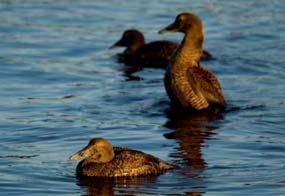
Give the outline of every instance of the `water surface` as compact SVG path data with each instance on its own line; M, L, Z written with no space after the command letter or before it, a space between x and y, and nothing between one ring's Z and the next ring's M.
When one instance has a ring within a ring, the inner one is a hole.
M285 59L284 55L285 43L285 2L280 0L238 1L215 0L171 1L116 1L62 0L28 1L24 0L0 1L0 135L0 193L7 195L49 195L53 194L68 195L192 195L285 195L285 125L284 121L285 113ZM168 39L180 42L181 34L172 34L158 35L157 31L171 22L177 14L184 11L196 13L204 20L206 38L204 47L215 56L216 60L202 63L215 73L220 80L230 109L220 116L203 116L179 117L168 114L169 101L164 89L162 80L164 71L155 69L144 69L131 75L127 74L124 65L116 62L114 55L122 50L111 50L107 49L121 36L123 31L129 28L137 28L144 32L147 40ZM84 146L91 137L103 137L108 139L116 146L125 146L150 153L178 166L177 168L157 177L138 178L130 180L81 181L76 178L75 172L76 162L66 160L70 155Z

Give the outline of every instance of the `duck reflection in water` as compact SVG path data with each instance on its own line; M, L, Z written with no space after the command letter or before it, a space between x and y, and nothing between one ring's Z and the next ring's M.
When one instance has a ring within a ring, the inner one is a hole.
M210 139L216 133L212 132L219 127L218 126L212 125L211 122L212 121L223 118L222 114L211 114L207 113L199 114L177 114L172 111L168 111L167 116L169 119L164 126L174 131L163 135L168 139L174 139L178 141L180 146L178 147L177 151L170 156L177 158L182 158L182 163L179 161L178 165L182 165L182 168L184 168L186 163L187 170L185 171L187 172L189 168L196 170L202 170L208 166L202 155L202 148L204 147L206 139Z
M79 178L77 184L81 187L87 190L85 195L104 196L121 195L136 195L143 194L143 191L139 191L140 188L144 189L145 185L145 184L154 183L156 182L157 178L157 176L142 176L144 177L140 177L118 178Z
M123 67L124 77L126 77L126 81L134 81L143 80L143 78L139 76L135 75L134 74L139 71L143 69L140 67L127 65Z

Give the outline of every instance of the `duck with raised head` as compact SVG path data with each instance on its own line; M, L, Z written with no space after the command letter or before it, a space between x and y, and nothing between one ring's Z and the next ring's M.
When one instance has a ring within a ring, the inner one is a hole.
M182 42L171 59L166 71L164 79L165 88L173 106L176 109L188 112L207 111L211 111L218 112L226 108L226 104L220 83L214 74L209 70L200 65L200 60L202 53L204 34L203 25L201 19L196 15L189 13L182 13L178 15L173 23L158 32L160 33L169 32L181 32L185 34Z
M73 160L84 159L78 164L77 169L77 175L84 177L130 177L139 176L156 175L164 172L169 169L173 168L173 166L151 155L144 153L143 152L122 147L113 147L106 139L102 138L93 138L86 147L74 154L68 159Z
M143 67L150 67L165 68L169 62L170 57L178 47L178 44L174 42L165 40L154 41L149 43L145 43L145 39L143 34L139 31L135 29L129 29L124 32L122 36L111 48L118 47L126 47L123 53L118 56L119 60L129 65L135 65ZM201 58L206 60L212 58L211 54L207 51L203 51Z

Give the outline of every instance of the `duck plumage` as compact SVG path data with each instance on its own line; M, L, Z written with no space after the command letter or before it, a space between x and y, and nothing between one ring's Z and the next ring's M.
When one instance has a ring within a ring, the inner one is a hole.
M93 138L89 143L84 149L76 153L69 158L73 160L75 159L84 158L78 165L76 170L79 176L92 177L127 177L137 176L156 175L164 172L167 170L172 168L173 166L151 155L139 151L126 148L118 147L112 147L110 143L106 140L102 138ZM104 156L108 157L105 160Z
M165 87L173 106L181 110L193 112L205 110L209 110L220 111L226 107L226 103L223 94L221 86L216 76L209 70L200 65L200 58L202 54L202 48L204 35L202 22L199 17L189 13L182 13L176 17L176 19L174 23L161 30L160 33L165 31L180 32L185 34L183 41L173 56L169 64L164 77Z

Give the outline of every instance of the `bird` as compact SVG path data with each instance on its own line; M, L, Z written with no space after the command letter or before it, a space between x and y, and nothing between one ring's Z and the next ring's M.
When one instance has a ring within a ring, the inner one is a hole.
M173 166L149 154L144 153L140 151L134 150L124 147L113 147L111 143L107 140L103 138L92 138L86 147L69 157L70 160L81 160L77 166L76 170L79 177L132 177L153 175L157 175L162 173L168 170L173 168Z
M142 67L167 68L166 67L171 56L178 47L179 45L175 42L164 40L155 41L147 43L145 43L145 39L143 33L135 29L129 29L124 32L122 36L111 48L120 47L126 47L123 53L118 55L119 62L123 62L129 65L134 65ZM213 57L208 51L203 51L203 56L200 57L205 60Z
M185 112L196 112L209 111L217 113L225 109L226 107L226 102L224 98L222 88L216 76L209 70L200 64L200 60L202 53L204 34L203 24L199 17L191 13L182 13L176 16L175 22L160 30L159 33L172 32L180 32L184 34L184 38L179 47L172 56L165 72L164 81L165 88L174 109Z

